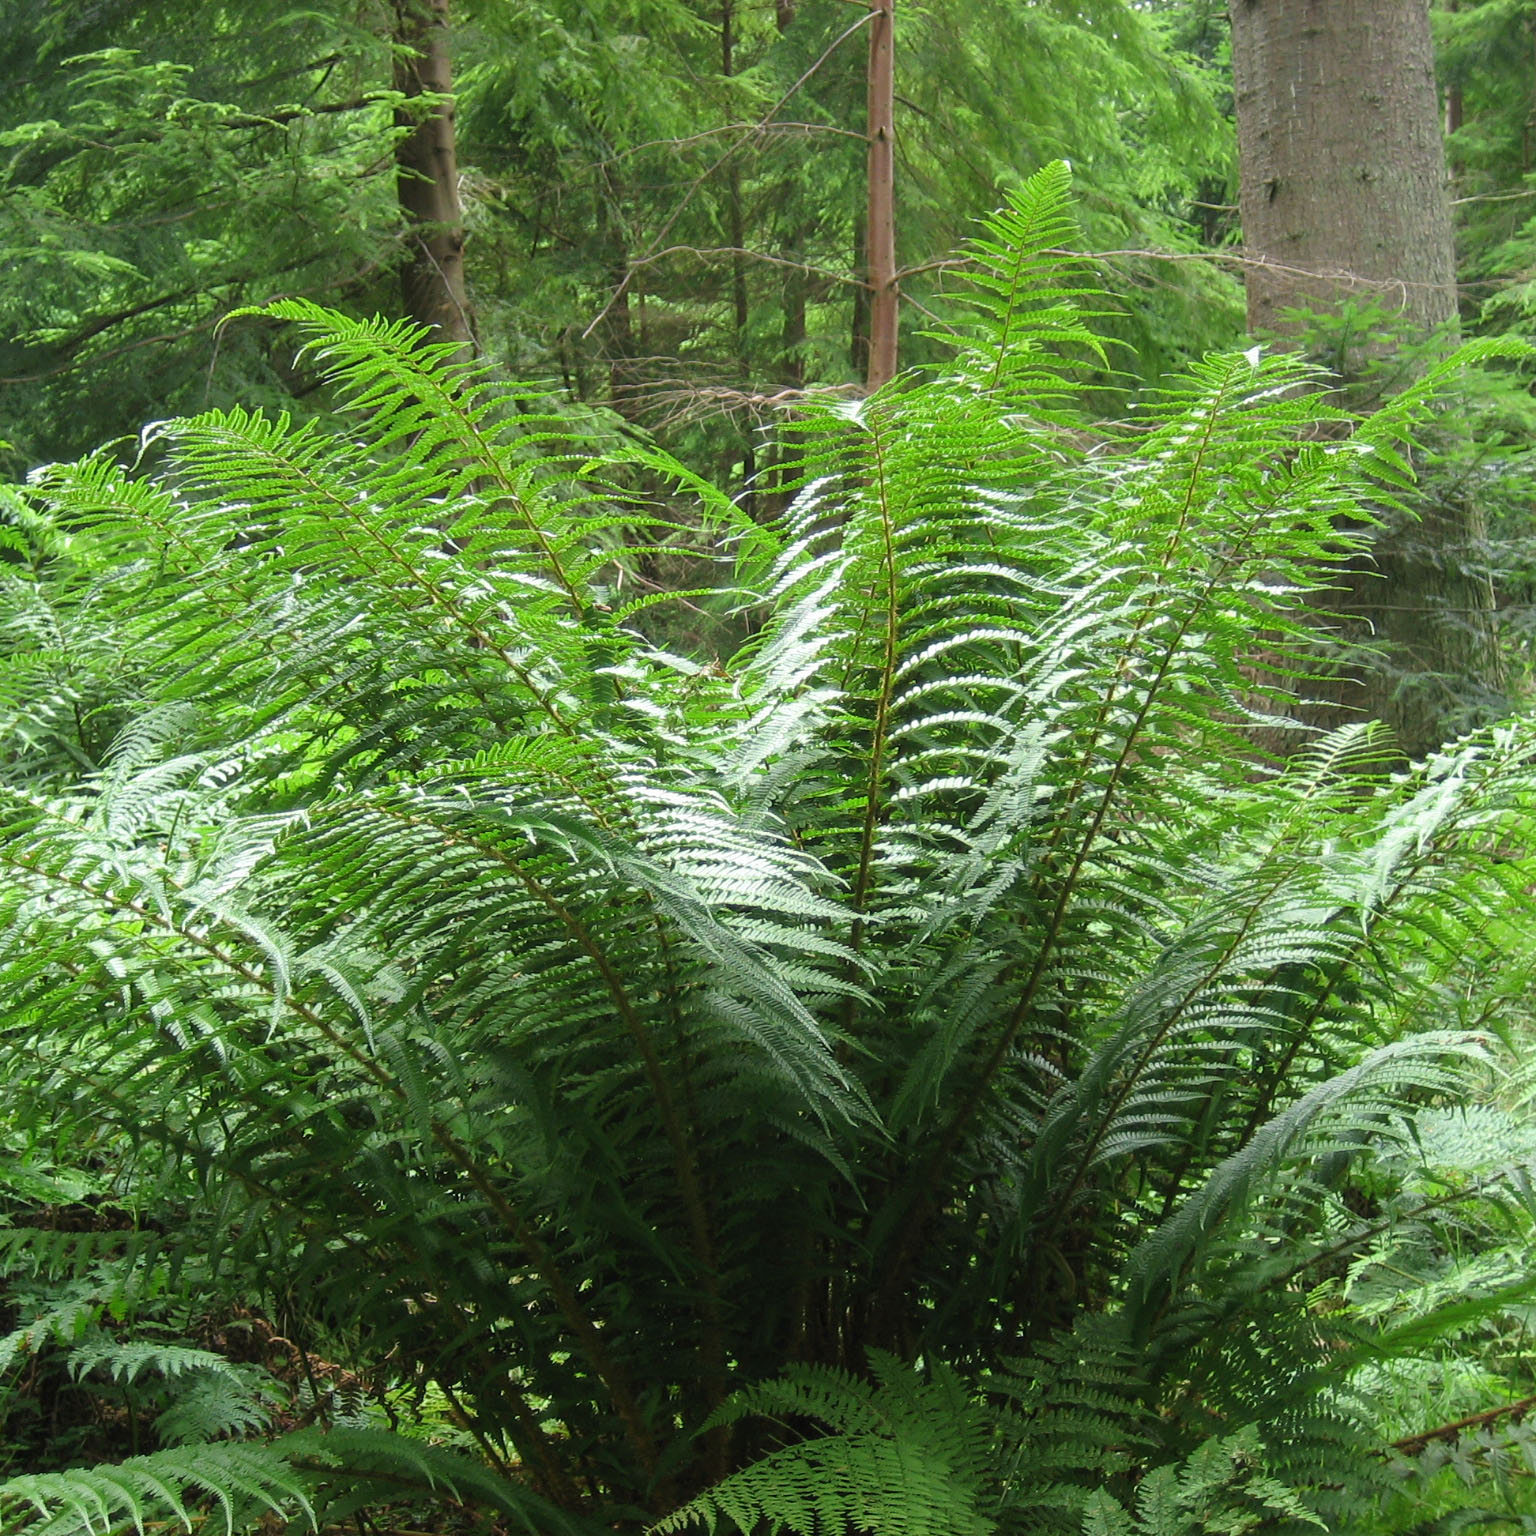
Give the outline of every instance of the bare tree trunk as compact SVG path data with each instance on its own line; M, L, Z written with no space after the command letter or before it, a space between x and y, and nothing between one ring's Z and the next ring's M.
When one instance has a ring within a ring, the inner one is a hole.
M774 374L778 383L792 392L804 389L807 333L808 274L804 267L807 243L814 226L811 215L805 210L799 176L791 173L779 184L777 200L783 220L777 250L786 264L782 269L781 310L782 321L780 351ZM776 423L765 455L764 490L759 498L758 515L779 516L792 499L790 466L797 456L799 437L790 424L792 417L786 411ZM799 0L775 0L775 24L781 37L795 21Z
M1464 119L1464 99L1462 87L1459 83L1452 83L1446 88L1444 104L1444 131L1447 139L1462 127ZM1459 9L1459 0L1445 0L1444 9L1451 14L1456 14Z
M781 339L781 382L791 389L803 389L805 382L805 350L807 339L807 276L802 267L786 268L782 294L783 309ZM786 259L803 263L807 227L802 223L794 230L791 242L785 247Z
M1239 145L1249 324L1257 332L1296 337L1308 323L1291 311L1335 312L1347 301L1386 307L1408 344L1455 328L1456 286L1445 160L1426 0L1229 0ZM1471 502L1445 499L1422 507L1419 523L1383 530L1368 557L1341 575L1343 590L1324 594L1319 606L1345 616L1336 638L1381 652L1380 665L1351 660L1309 719L1324 726L1369 715L1389 722L1405 750L1417 756L1443 740L1448 710L1498 683L1491 587L1480 574L1486 529ZM1368 325L1332 359L1366 408L1389 386L1360 380L1385 359Z
M1526 119L1522 142L1522 171L1528 173L1531 166L1531 125L1536 119L1536 100L1533 100L1532 110ZM1536 43L1536 16L1532 17L1532 29L1533 43Z
M746 237L742 195L742 180L739 160L733 157L728 166L727 201L728 236L732 247L731 276L736 364L739 387L744 391L752 389L748 331L750 314L744 250ZM757 477L756 444L753 425L749 417L743 422L741 456L743 488L741 505L749 517L756 515ZM727 80L735 75L735 0L721 0L721 52L722 74Z
M804 388L808 277L804 268L805 248L812 226L809 217L801 210L798 179L792 176L781 185L780 196L783 204L798 210L792 221L788 242L781 247L782 254L794 264L785 268L783 295L783 326L782 330L783 382L793 389ZM798 0L775 0L776 30L781 37L796 18Z
M869 324L868 387L873 391L894 377L898 364L898 294L895 257L894 162L894 73L893 20L894 0L868 0L874 17L870 24L866 131L868 139L868 203L866 229Z
M449 0L394 0L395 87L410 98L430 94L448 98L424 112L403 109L396 114L397 126L411 130L396 147L398 200L406 218L410 250L401 274L403 307L409 318L435 329L439 339L458 342L468 355L476 347L466 290L463 261L464 233L458 183L449 43Z
M640 297L636 292L639 280L632 276L623 212L627 188L613 164L602 168L598 221L598 233L615 297L606 311L600 334L602 351L608 365L609 405L627 420L638 421L643 411L644 394L631 299Z
M1427 0L1231 0L1233 65L1242 179L1240 203L1246 249L1268 265L1249 269L1249 328L1261 332L1295 331L1281 316L1288 307L1332 308L1345 299L1376 299L1425 330L1454 317L1457 290Z
M853 288L849 357L852 369L868 375L871 366L870 329L871 291L867 281ZM867 207L855 214L851 270L868 272Z

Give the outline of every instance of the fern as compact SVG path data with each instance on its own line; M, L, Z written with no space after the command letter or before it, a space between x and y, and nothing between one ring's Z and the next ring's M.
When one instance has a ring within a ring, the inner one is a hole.
M263 1446L228 1443L165 1450L112 1465L14 1478L0 1485L0 1510L6 1529L41 1536L138 1530L171 1519L189 1530L205 1526L230 1533L245 1527L267 1510L280 1515L296 1509L312 1516L306 1481L278 1450Z
M1083 1526L1084 1536L1201 1536L1208 1532L1238 1533L1274 1527L1277 1518L1323 1530L1329 1529L1292 1490L1261 1472L1262 1450L1252 1430L1208 1441L1182 1465L1159 1467L1149 1474L1136 1494L1134 1516L1107 1494L1099 1491L1089 1500Z
M586 1536L584 1527L467 1460L430 1446L374 1431L339 1429L327 1434L296 1432L264 1445L229 1442L168 1449L108 1466L14 1478L0 1485L0 1512L8 1529L34 1536L108 1532L131 1528L143 1533L170 1520L188 1530L239 1530L267 1512L280 1516L300 1514L313 1525L345 1519L356 1507L430 1495L470 1498L516 1519L526 1530L558 1536Z
M1441 1296L1379 1326L1325 1286L1399 1237L1440 1256L1469 1209L1514 1211L1525 1168L1513 1155L1476 1172L1477 1196L1425 1191L1410 1154L1429 1110L1484 1081L1506 1013L1529 988L1535 733L1523 720L1484 731L1407 770L1368 726L1309 741L1283 764L1260 761L1247 733L1314 665L1303 612L1408 483L1405 443L1457 366L1364 423L1349 421L1293 358L1218 356L1090 442L1069 428L1095 302L1057 253L1070 226L1064 171L1036 176L977 241L974 327L952 372L806 410L794 504L763 530L653 451L584 442L549 400L456 365L418 331L285 301L262 314L298 330L350 429L232 409L156 425L134 466L105 455L45 470L6 503L12 561L0 582L0 708L17 728L0 766L3 1145L40 1172L88 1148L92 1190L130 1208L146 1236L51 1233L52 1205L20 1172L1 1184L13 1348L66 1384L126 1391L166 1494L103 1463L1 1498L53 1530L149 1519L250 1525L263 1509L352 1511L390 1497L464 1499L543 1531L721 1524L906 1530L1310 1524L1376 1492L1368 1403L1326 1372L1480 1325L1507 1296L1490 1270L1469 1313ZM730 540L753 637L713 666L658 650L625 593L631 541ZM360 1382L400 1429L326 1422L325 1371ZM268 1380L314 1425L283 1435ZM236 1318L269 1353L252 1362L229 1346ZM476 1450L440 1463L434 1431Z
M802 1533L859 1528L917 1536L982 1536L996 1528L978 1507L988 1455L985 1432L956 1376L940 1368L928 1381L916 1380L888 1355L871 1357L872 1383L830 1369L800 1368L739 1393L715 1423L755 1413L793 1422L809 1419L835 1432L796 1440L733 1475L651 1527L660 1536L702 1521L711 1532L722 1519L743 1532L761 1527Z

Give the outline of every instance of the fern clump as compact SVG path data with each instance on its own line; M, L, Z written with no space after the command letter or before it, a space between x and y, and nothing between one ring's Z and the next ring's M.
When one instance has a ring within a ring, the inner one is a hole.
M1529 982L1533 730L1523 721L1484 731L1410 770L1365 726L1308 742L1278 765L1250 745L1268 707L1256 669L1306 685L1307 604L1408 480L1405 442L1452 363L1368 421L1347 422L1293 358L1223 356L1092 444L1064 429L1090 328L1062 244L1065 171L1038 175L980 242L977 326L951 373L805 409L799 496L765 529L653 452L585 444L548 403L459 366L408 326L350 320L293 300L269 307L326 371L349 432L231 409L155 426L132 467L107 454L40 472L11 502L0 702L18 726L0 766L0 964L7 1146L89 1146L113 1198L140 1202L167 1293L279 1320L376 1385L374 1423L303 1415L199 1340L99 1311L99 1368L121 1385L154 1370L188 1390L136 1413L139 1455L0 1483L6 1518L47 1531L334 1517L392 1497L470 1501L539 1532L686 1527L896 1531L1306 1529L1369 1482L1371 1429L1356 1393L1324 1390L1335 1339L1314 1291L1382 1237L1371 1202L1399 1187L1420 1118L1486 1077L1501 1003ZM755 622L737 655L693 661L659 649L621 596L628 542L687 533L630 487L667 476L738 559L734 598ZM5 1208L17 1251L45 1252L49 1210L17 1183ZM396 1405L434 1401L470 1456ZM1518 1156L1478 1173L1478 1200L1520 1175ZM1413 1217L1432 1235L1462 1204L1456 1194Z

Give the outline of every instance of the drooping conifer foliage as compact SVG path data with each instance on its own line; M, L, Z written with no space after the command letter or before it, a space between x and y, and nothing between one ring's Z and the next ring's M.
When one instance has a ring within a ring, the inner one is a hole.
M333 1522L389 1501L454 1500L534 1532L725 1528L905 1532L1313 1529L1379 1476L1349 1368L1424 1344L1436 1315L1406 1339L1314 1305L1318 1289L1404 1232L1431 1249L1442 1221L1500 1210L1532 1149L1483 1145L1415 1184L1406 1173L1423 1116L1480 1083L1504 1004L1528 975L1532 730L1484 732L1409 773L1365 730L1319 739L1276 771L1247 745L1265 696L1248 663L1258 633L1281 676L1301 605L1405 480L1404 443L1436 380L1348 424L1288 358L1218 357L1112 437L1072 428L1074 376L1096 347L1070 266L1064 169L1039 174L976 241L975 330L948 373L809 409L799 496L779 526L761 529L678 469L707 537L736 556L726 593L755 622L740 653L709 662L668 653L629 579L629 540L686 534L628 495L624 455L590 453L534 395L458 369L410 328L277 304L354 422L346 433L230 410L151 427L130 467L107 455L45 471L9 501L0 904L6 1122L2 1413L19 1444L22 1399L110 1388L131 1455L111 1461L39 1429L0 1493L5 1529L40 1533Z

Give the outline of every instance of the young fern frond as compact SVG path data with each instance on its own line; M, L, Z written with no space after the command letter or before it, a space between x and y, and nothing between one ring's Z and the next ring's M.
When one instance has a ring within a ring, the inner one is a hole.
M961 301L985 317L954 366L955 371L995 403L1017 398L1037 413L1047 410L1055 394L1070 399L1071 392L1062 386L1062 348L1106 361L1101 341L1087 324L1086 308L1101 298L1077 276L1075 259L1062 253L1079 244L1079 230L1070 206L1070 168L1062 161L1045 167L985 222L984 232L969 242L965 250L972 263Z

